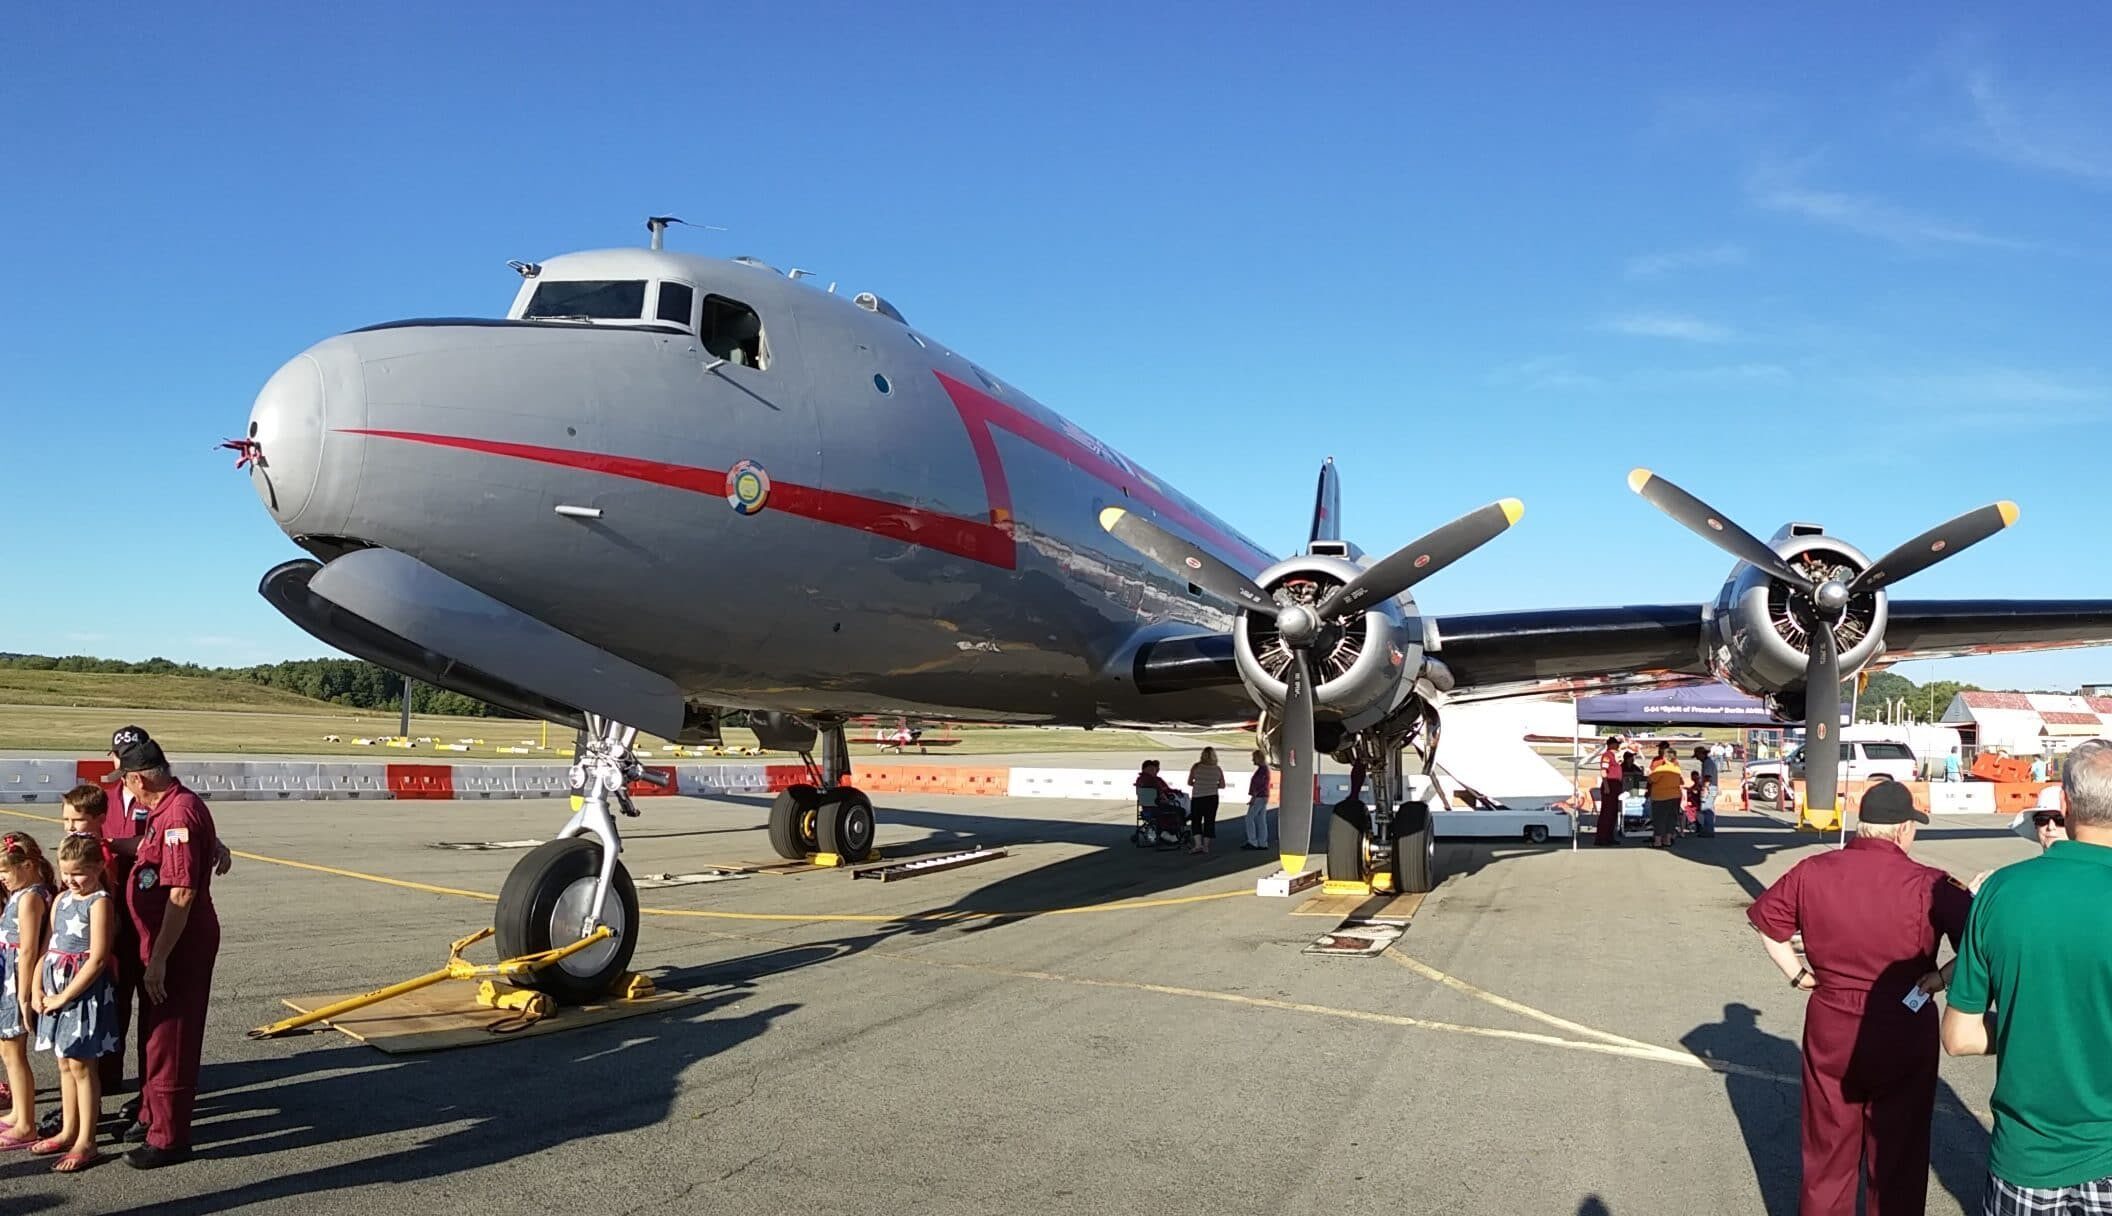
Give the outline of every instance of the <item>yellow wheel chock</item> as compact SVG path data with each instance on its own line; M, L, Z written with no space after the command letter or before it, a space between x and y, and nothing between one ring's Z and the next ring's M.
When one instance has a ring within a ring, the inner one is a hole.
M466 949L492 936L495 930L486 928L451 943L447 965L435 971L247 1032L250 1039L263 1039L275 1037L452 979L514 981L556 963L613 935L611 929L603 925L579 940L562 947L491 964L475 964L461 957ZM519 989L520 1000L512 993L501 994L494 984L481 985L479 1004L489 1007L513 1009L531 1021L547 1014L552 1004L547 994ZM496 998L489 1003L483 999L484 989L490 989Z

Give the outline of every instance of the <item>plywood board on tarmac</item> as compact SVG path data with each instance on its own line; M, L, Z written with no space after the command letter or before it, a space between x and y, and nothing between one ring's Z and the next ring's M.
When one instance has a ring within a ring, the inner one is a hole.
M494 1030L513 1024L514 1011L479 1007L476 1002L477 981L450 980L320 1023L388 1054L409 1054L499 1043L675 1009L703 1000L707 991L658 991L644 998L559 1008L556 1013L515 1030ZM359 994L286 997L281 1003L300 1013L322 1008Z
M1412 919L1426 896L1420 893L1394 895L1374 893L1369 895L1348 894L1334 895L1321 894L1308 899L1293 910L1293 915L1310 916L1326 916L1342 919L1352 918L1369 921L1395 921L1406 922Z

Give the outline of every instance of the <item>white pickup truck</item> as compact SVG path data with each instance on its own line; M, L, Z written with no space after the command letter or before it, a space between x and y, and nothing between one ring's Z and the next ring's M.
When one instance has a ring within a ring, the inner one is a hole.
M1901 740L1846 738L1841 741L1842 755L1839 779L1843 781L1864 781L1883 775L1902 782L1917 780L1918 762L1911 748ZM1747 794L1754 800L1772 802L1779 798L1785 769L1792 780L1805 778L1804 748L1800 745L1781 760L1749 762L1745 767L1743 780Z

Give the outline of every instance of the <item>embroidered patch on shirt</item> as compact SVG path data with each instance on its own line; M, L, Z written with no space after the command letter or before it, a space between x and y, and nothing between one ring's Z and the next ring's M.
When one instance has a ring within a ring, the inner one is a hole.
M136 882L139 890L152 890L158 882L158 869L149 866L140 868L136 877Z
M187 843L189 838L188 828L169 828L164 831L164 847L174 847Z

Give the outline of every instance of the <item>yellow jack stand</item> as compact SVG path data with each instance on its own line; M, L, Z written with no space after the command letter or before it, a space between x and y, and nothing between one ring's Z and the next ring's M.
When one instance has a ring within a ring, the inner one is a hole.
M1373 884L1363 880L1330 880L1323 881L1322 890L1323 895L1348 895L1367 896L1373 893Z
M560 948L489 964L473 964L461 957L464 950L493 935L494 930L487 928L451 943L447 965L432 972L247 1032L252 1039L271 1038L452 979L498 979L510 981L530 975L613 935L606 925L577 941ZM539 993L533 993L547 1004L548 998ZM510 1000L508 996L497 996L498 1000ZM497 1007L515 1008L511 1004Z

